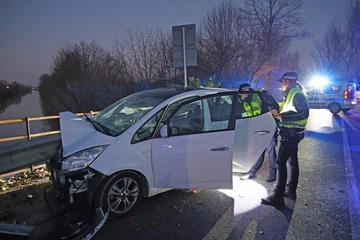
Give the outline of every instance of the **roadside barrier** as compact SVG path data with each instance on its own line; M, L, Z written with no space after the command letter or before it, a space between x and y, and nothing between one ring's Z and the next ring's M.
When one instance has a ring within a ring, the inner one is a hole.
M0 143L24 139L30 140L34 137L38 137L56 134L60 134L60 130L54 131L50 131L39 133L37 133L31 134L30 123L32 121L39 121L57 119L59 118L59 115L56 115L52 116L32 117L27 117L18 119L0 120L0 125L5 124L7 124L25 122L26 131L26 135L3 138L0 138ZM98 113L98 111L95 112L91 111L90 113L85 113L94 115ZM76 115L80 116L84 116L84 114L82 113L77 113Z
M0 148L0 178L13 175L19 172L24 172L41 166L56 153L56 149L60 143L60 130L51 131L36 133L31 133L30 124L31 121L40 121L45 120L58 119L59 115L54 116L28 117L21 119L0 120L0 124L10 124L24 122L26 129L26 135L0 138ZM93 115L97 114L99 112L89 112ZM78 116L83 116L83 113L77 113Z

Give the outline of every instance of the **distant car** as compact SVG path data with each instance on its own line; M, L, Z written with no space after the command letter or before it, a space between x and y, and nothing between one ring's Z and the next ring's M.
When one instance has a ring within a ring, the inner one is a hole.
M355 83L345 82L334 82L321 87L313 88L309 89L306 93L310 108L325 109L329 109L331 113L338 113L341 111L346 112L356 107L357 106L356 91L356 87Z
M260 116L244 117L241 108L241 99L237 90L233 89L215 88L183 89L167 88L138 92L119 100L89 119L81 118L70 112L60 113L61 139L62 143L56 158L47 163L51 173L54 189L46 194L58 197L59 202L72 204L82 201L93 209L99 207L109 214L109 218L115 219L124 216L134 209L142 199L155 195L173 188L192 189L232 189L232 172L248 172L270 142L276 127L275 121L265 106Z

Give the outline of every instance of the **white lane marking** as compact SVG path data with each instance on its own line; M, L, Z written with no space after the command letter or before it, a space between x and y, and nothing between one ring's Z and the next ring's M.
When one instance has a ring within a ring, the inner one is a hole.
M346 120L346 123L353 129L351 130L357 132L358 131L353 125L347 118L345 114L342 114L342 118L345 122Z
M341 121L342 133L343 142L344 150L345 166L349 196L349 206L350 214L351 230L352 228L351 234L353 240L360 239L360 208L359 193L357 188L356 179L354 173L353 163L351 157L347 134L344 121Z

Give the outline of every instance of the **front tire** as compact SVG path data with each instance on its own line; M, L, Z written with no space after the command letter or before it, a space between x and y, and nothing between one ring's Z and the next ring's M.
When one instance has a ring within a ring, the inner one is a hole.
M104 181L99 187L95 196L95 205L101 207L104 212L109 212L108 219L117 219L124 216L128 214L135 209L137 205L141 202L143 195L143 187L144 185L139 175L133 172L121 172L116 174L115 174Z

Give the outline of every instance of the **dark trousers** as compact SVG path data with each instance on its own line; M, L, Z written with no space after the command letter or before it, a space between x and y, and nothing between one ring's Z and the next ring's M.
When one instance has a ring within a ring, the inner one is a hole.
M250 172L254 173L254 174L260 169L263 164L265 156L265 152L269 153L268 154L268 158L270 167L269 171L269 175L275 175L277 171L276 162L277 153L276 152L276 148L278 140L278 136L279 135L275 134L272 139L271 142L267 148L262 154L254 165L250 170Z
M282 195L284 194L287 182L287 167L286 165L289 161L290 169L290 177L288 182L288 186L295 191L297 188L299 176L298 150L298 144L304 137L304 133L297 132L292 134L285 133L280 131L281 140L278 155L276 162L277 166L277 184L275 189L275 193Z

